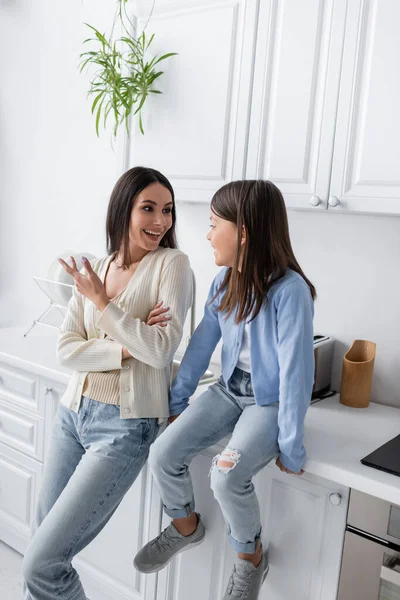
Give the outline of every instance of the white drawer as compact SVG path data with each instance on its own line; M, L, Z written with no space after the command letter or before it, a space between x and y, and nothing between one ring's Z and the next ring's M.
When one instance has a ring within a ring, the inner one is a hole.
M29 541L32 520L42 472L42 464L1 443L0 444L0 539L22 553Z
M29 410L39 413L43 415L44 411L44 402L40 399L39 388L39 376L33 373L0 362L0 398L12 401Z
M44 418L20 410L10 403L0 399L0 441L43 462L44 434Z

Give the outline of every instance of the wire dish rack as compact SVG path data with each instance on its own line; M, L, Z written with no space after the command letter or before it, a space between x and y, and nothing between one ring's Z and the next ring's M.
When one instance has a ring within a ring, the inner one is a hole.
M42 278L33 277L34 281L45 295L46 295L50 302L49 306L46 309L38 318L33 321L31 326L23 336L26 337L37 323L48 327L59 328L63 321L66 314L69 299L72 295L72 291L73 285Z

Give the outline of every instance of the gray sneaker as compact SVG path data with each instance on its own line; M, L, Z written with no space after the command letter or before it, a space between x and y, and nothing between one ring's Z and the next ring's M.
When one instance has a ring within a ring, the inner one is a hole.
M258 567L254 567L251 562L238 558L233 568L223 600L232 600L238 598L242 600L258 600L260 589L267 575L269 569L267 553L264 553L261 562Z
M158 536L149 542L139 551L134 560L134 567L139 571L145 573L152 573L160 570L166 566L177 554L190 549L198 545L204 540L205 534L205 529L200 517L198 514L198 523L197 528L194 533L189 536L182 536L171 521L169 526Z

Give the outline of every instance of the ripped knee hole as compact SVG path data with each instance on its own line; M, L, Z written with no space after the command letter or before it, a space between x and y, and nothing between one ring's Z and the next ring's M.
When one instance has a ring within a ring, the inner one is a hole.
M212 465L210 471L210 475L214 468L217 468L219 472L226 474L235 468L240 460L240 453L236 450L227 448L220 454L219 454L213 458Z

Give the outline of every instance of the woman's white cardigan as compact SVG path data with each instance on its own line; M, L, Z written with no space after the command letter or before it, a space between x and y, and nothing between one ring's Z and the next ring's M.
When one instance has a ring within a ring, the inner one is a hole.
M88 372L110 371L121 368L120 385L120 413L122 418L169 417L168 395L171 378L171 363L182 337L184 323L193 298L193 285L192 274L187 256L176 249L158 248L145 256L140 263L125 292L122 307L111 303L100 313L91 302L74 289L64 321L61 327L57 347L58 360L63 366L71 368L74 372L62 400L63 404L75 411L79 410L83 386ZM159 300L170 309L171 318L166 327L146 325L148 314ZM92 268L103 281L112 256L92 261ZM122 347L126 348L134 358L121 362Z

